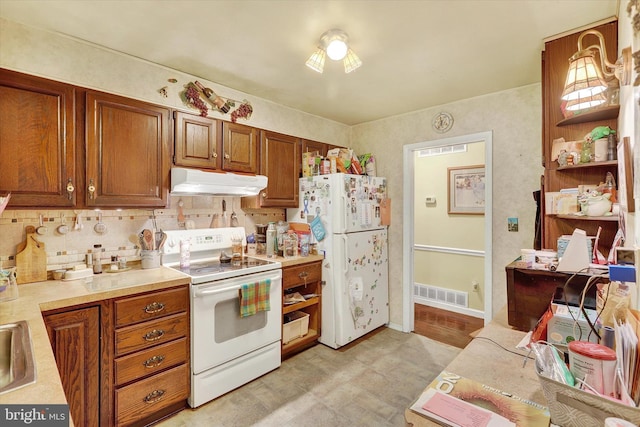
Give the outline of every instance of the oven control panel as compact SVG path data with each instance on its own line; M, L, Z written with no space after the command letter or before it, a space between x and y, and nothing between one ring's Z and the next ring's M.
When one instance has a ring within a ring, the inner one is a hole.
M244 227L230 227L226 228L177 230L166 230L167 240L163 248L163 253L167 255L175 254L179 254L180 250L180 242L189 240L190 244L190 250L192 253L216 251L231 247L231 241L233 237L241 237L244 241L245 235Z

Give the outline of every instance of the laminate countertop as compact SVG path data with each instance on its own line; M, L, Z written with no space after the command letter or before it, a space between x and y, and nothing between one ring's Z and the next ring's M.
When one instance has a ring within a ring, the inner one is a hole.
M63 404L67 403L42 314L45 311L70 307L143 292L152 291L188 284L190 280L186 274L165 267L144 270L137 268L117 273L104 273L92 276L90 283L82 279L69 281L53 280L18 285L19 298L11 301L0 302L0 325L24 320L28 322L36 366L36 382L0 395L0 403L5 404Z
M481 383L539 404L544 406L548 405L534 367L535 362L530 360L523 366L525 352L514 348L526 334L513 329L507 324L506 307L496 317L479 332L476 338L472 340L444 370ZM407 407L405 411L405 419L408 426L421 427L440 425ZM505 348L520 354L509 353ZM425 383L425 390L430 385Z

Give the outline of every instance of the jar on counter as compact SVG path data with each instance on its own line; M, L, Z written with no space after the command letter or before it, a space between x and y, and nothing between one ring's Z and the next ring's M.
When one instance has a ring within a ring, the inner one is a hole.
M266 254L268 258L274 257L277 252L277 231L274 222L269 222L266 232Z
M284 239L284 258L292 258L297 256L298 248L298 241L297 236L295 232L291 230L289 230L286 235Z
M94 248L92 255L93 259L93 270L94 274L101 274L102 272L101 255L102 249L102 245L100 244L96 244L95 243Z

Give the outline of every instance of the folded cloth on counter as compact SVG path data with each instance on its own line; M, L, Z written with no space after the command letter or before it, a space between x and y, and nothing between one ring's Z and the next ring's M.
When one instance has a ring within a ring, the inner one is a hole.
M253 315L260 311L270 311L270 289L271 279L268 279L258 282L243 284L240 290L240 313L241 317L245 317Z

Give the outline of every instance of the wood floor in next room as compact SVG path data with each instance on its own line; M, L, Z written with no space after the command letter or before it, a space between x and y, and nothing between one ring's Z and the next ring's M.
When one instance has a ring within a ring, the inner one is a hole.
M483 319L469 316L420 304L414 304L415 310L414 333L460 348L464 348L472 339L471 334L484 326Z

